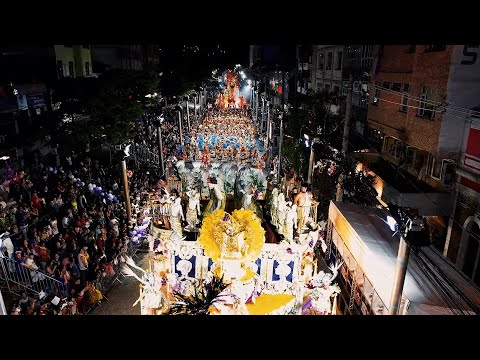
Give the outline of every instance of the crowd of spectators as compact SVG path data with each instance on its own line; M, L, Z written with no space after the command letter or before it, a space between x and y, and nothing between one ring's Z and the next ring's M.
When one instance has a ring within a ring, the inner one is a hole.
M72 153L65 156L60 165L41 163L31 175L26 171L14 171L5 161L0 186L0 261L4 262L0 270L15 273L25 272L29 283L46 284L45 279L54 279L63 285L60 289L45 286L43 296L26 292L13 306L11 314L81 314L87 311L89 305L99 301L104 297L96 286L99 277L114 276L115 270L113 263L130 241L129 233L134 224L127 224L127 214L124 206L120 168L101 163L88 152L83 155ZM136 170L130 178L130 196L132 207L132 217L139 225L142 221L142 203L148 198L148 194L162 183L160 171L152 169L148 164L136 164ZM143 144L148 151L158 154L158 139L157 122L152 117L144 116L138 122L132 142ZM171 115L161 123L164 154L165 160L176 151L180 138L178 123ZM89 183L102 188L103 195L91 190ZM52 301L56 296L62 300L55 305ZM112 194L117 201L108 198L105 194Z
M98 160L93 161L88 157L76 157L67 156L64 166L54 167L43 166L39 177L34 179L25 171L14 172L4 171L7 175L0 188L0 259L5 264L1 269L15 273L17 279L27 279L29 283L48 284L44 282L46 276L63 284L60 289L45 286L46 298L58 296L72 305L74 299L77 304L60 309L46 304L38 299L15 304L13 312L28 313L56 312L83 313L87 307L81 302L94 303L102 298L101 292L96 289L94 284L100 276L109 277L114 276L115 272L113 265L114 260L124 249L129 240L127 217L123 204L120 174L116 171L107 171ZM142 194L152 181L160 179L142 168L131 178L130 187L133 208L139 211ZM89 190L89 183L101 186L105 193L110 193L121 201L114 201ZM30 276L18 276L22 272Z

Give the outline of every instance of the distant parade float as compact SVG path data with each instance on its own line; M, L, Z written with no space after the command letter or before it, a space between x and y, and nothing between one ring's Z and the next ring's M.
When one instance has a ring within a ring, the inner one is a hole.
M224 90L218 94L215 103L218 108L223 109L233 108L238 109L243 109L246 104L244 97L240 93L240 83L237 75L231 70L227 70L226 75L226 86Z

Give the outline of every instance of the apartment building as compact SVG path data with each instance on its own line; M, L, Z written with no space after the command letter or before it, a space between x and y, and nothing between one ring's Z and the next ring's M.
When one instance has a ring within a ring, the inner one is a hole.
M316 92L324 90L338 92L336 93L341 93L343 77L342 73L343 57L345 45L313 45L311 81L312 85L312 89L316 91Z
M445 175L451 172L454 161L458 160L458 154L439 150L439 139L442 122L445 115L445 102L447 95L452 54L454 50L455 45L382 45L377 48L373 69L372 86L369 92L368 127L363 134L366 138L381 145L382 156L393 164L399 166L435 190L443 190L454 185L452 178Z
M68 77L72 78L81 77L87 77L92 76L92 61L90 45L54 45L58 79Z
M355 130L359 134L363 135L366 122L367 122L368 100L368 89L371 83L372 68L374 59L373 52L375 45L345 45L344 52L344 62L342 72L343 79L342 94L346 96L348 92L348 82L350 79L350 75L352 75L353 86L352 93L352 109L351 113L352 117L351 128Z
M420 181L441 192L450 192L453 196L451 209L436 205L439 214L447 218L447 232L444 241L437 246L450 261L466 276L480 286L480 114L479 109L480 76L479 45L428 45L380 46L373 66L374 70L368 113L368 129L365 135L371 139L376 138L381 142L382 157L416 177Z

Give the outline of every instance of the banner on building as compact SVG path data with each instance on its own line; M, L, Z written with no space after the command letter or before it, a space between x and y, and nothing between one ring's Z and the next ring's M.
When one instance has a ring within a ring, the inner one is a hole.
M31 108L41 108L45 106L46 106L44 94L42 93L36 93L38 94L33 94L27 95L27 99L28 107Z
M452 54L448 82L447 86L446 111L443 115L438 146L439 153L462 152L465 139L465 132L466 120L469 115L468 110L480 106L480 99L478 95L480 91L480 50L479 45L455 45Z
M28 108L27 98L25 94L17 94L18 109L21 110L27 110Z

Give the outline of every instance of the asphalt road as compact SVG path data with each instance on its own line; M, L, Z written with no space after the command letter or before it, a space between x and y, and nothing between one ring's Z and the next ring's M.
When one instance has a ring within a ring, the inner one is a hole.
M133 277L121 277L122 284L115 283L107 295L108 300L103 300L101 306L97 306L94 310L89 313L89 315L140 315L140 306L139 302L136 306L132 306L136 301L140 295L139 286L139 281ZM147 253L142 253L137 253L138 257L134 260L138 266L147 269Z

